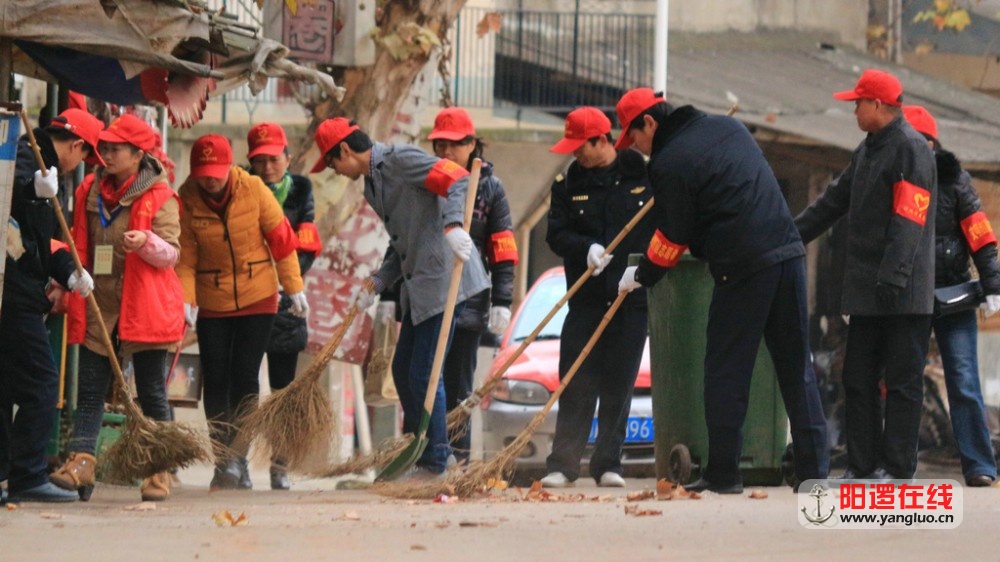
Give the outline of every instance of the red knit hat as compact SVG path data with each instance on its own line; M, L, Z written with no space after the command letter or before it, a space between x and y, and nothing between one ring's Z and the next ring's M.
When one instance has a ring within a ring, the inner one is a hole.
M905 118L916 131L929 136L936 140L938 137L938 127L935 119L926 108L916 105L907 105L902 108Z

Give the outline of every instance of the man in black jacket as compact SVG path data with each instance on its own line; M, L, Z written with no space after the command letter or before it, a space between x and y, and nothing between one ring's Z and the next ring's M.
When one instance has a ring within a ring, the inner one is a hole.
M969 262L974 261L986 300L981 306L988 316L1000 310L1000 265L997 261L997 240L971 179L954 154L940 147L936 119L922 106L904 106L904 115L913 128L924 136L934 151L938 175L938 202L935 220L935 287L940 288L968 282L971 278ZM997 471L980 383L977 345L978 331L976 309L972 308L934 317L932 324L943 364L950 416L966 484L975 487L991 486L996 479Z
M922 375L929 343L934 283L934 219L937 201L937 180L933 156L924 138L906 122L901 111L903 89L898 79L886 72L870 69L864 72L853 90L833 94L836 99L855 102L855 114L859 128L868 134L853 154L849 167L794 221L805 243L815 239L845 215L849 216L846 267L844 274L842 313L850 316L843 374L848 468L843 478L909 479L914 476L923 393ZM878 384L883 375L886 387L884 425Z
M743 488L739 466L752 372L762 335L771 354L791 427L797 479L826 478L829 460L824 416L814 373L809 360L804 248L777 182L758 145L744 125L729 117L708 115L689 105L674 109L648 87L628 91L615 106L624 131L618 143L619 148L632 145L649 156L648 173L657 201L652 213L656 230L639 265L625 269L618 287L623 290L654 286L689 248L694 257L707 261L715 283L708 319L704 393L709 445L707 468L689 490L739 494Z
M20 139L16 155L11 214L8 236L21 239L20 247L12 251L9 243L6 259L0 326L0 414L8 431L0 431L0 480L6 480L11 501L70 502L78 500L78 493L60 489L49 482L45 452L54 419L58 395L58 377L43 317L52 307L45 290L50 278L85 297L93 289L93 282L87 271L77 274L71 256L64 250L51 254L50 243L56 232L56 219L50 199L58 193L58 176L73 172L83 160L104 164L97 151L98 136L103 124L84 110L70 109L53 119L48 128L35 130L35 136L49 174L43 178L26 134ZM12 417L13 405L18 405L17 415Z
M629 253L641 251L652 232L651 221L645 217L611 255L605 253L605 247L652 197L641 156L633 151L616 151L612 142L610 119L594 107L581 107L567 115L564 138L550 150L575 156L565 175L559 175L553 183L546 241L554 252L564 259L567 286L571 286L592 267L592 276L569 301L569 309L561 332L559 370L561 379L576 360L618 294L616 281L626 267ZM629 295L560 398L552 452L546 460L548 475L540 481L546 487L565 487L579 478L581 460L592 425L595 409L599 398L598 431L589 465L590 474L600 486L625 486L621 458L633 390L647 336L647 311L645 290Z

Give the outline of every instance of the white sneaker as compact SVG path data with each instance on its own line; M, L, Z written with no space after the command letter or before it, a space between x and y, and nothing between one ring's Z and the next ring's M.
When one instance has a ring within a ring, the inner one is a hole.
M565 488L573 485L562 472L554 472L549 474L540 480L541 483L544 488Z
M602 474L598 482L599 487L615 487L620 488L625 487L626 484L624 478L620 475L614 472L609 471Z

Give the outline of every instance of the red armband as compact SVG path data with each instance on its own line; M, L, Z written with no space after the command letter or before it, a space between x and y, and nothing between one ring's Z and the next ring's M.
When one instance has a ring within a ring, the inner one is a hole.
M304 222L300 224L296 234L298 239L297 250L318 255L322 249L322 245L317 227L314 223L308 222Z
M442 197L446 197L449 189L455 182L469 175L468 171L459 165L447 159L439 159L432 167L425 180L425 188L435 194Z
M931 198L929 191L904 180L900 180L893 185L894 195L893 207L894 213L923 227L926 222L926 217Z
M971 251L974 253L986 245L992 243L996 244L998 241L994 233L990 223L985 213L981 211L979 211L963 219L960 224Z
M672 267L676 265L680 258L687 249L687 246L674 243L667 238L660 230L656 230L647 250L646 257L654 264L661 267Z
M515 266L519 262L515 238L511 229L491 234L490 241L490 250L488 254L489 261L491 265L503 262L511 261Z
M272 258L276 261L280 261L295 251L298 245L298 239L287 218L284 218L279 224L265 235Z

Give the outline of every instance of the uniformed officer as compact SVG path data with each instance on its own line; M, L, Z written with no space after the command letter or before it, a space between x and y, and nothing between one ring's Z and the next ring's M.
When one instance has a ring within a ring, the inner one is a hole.
M704 392L709 444L708 463L699 480L685 488L694 491L710 490L719 493L741 493L743 488L739 467L752 373L762 335L772 358L783 400L790 419L797 479L826 478L829 460L825 421L815 376L809 358L804 247L772 171L746 126L727 116L710 116L689 105L674 109L648 87L628 91L615 106L623 129L618 148L634 145L650 157L648 171L657 201L652 213L657 228L639 265L624 270L619 289L626 290L655 285L689 248L693 256L707 261L715 283L708 321Z
M454 261L460 259L465 262L458 298L460 303L491 286L483 264L469 234L462 228L469 173L460 164L428 155L417 147L374 142L352 121L340 117L324 121L317 129L314 138L322 155L311 173L331 167L339 174L354 180L364 176L364 198L382 220L390 238L389 249L381 268L370 278L375 291L359 290L354 300L362 311L371 306L377 294L402 279L400 301L403 312L401 328L392 367L393 377L404 412L403 431L416 433L421 417ZM415 478L431 478L444 472L451 451L446 429L446 407L443 380L439 380L427 435L428 446L416 464Z
M868 134L855 150L848 168L794 221L805 242L812 241L845 215L849 217L846 267L844 274L842 313L851 316L843 372L848 466L844 478L911 478L915 471L923 391L923 371L929 344L935 269L935 231L933 222L937 203L937 180L934 157L924 138L907 123L901 111L903 87L897 78L886 72L870 69L863 72L854 89L834 94L835 99L854 102L858 127ZM887 392L883 418L879 387L883 372Z
M561 333L559 371L561 379L573 364L618 294L617 280L626 267L629 253L642 251L652 232L652 221L644 218L611 255L605 254L605 247L652 197L641 154L631 150L615 151L609 118L595 107L581 107L567 114L564 138L549 150L562 154L573 154L575 161L553 183L546 241L554 252L564 259L567 286L574 284L591 266L593 275L569 301L569 309ZM552 451L546 461L548 475L541 480L543 486L553 488L568 486L579 477L581 461L599 398L598 431L589 467L590 474L600 486L624 487L621 457L633 390L647 336L647 309L644 289L628 296L562 395L561 394Z

